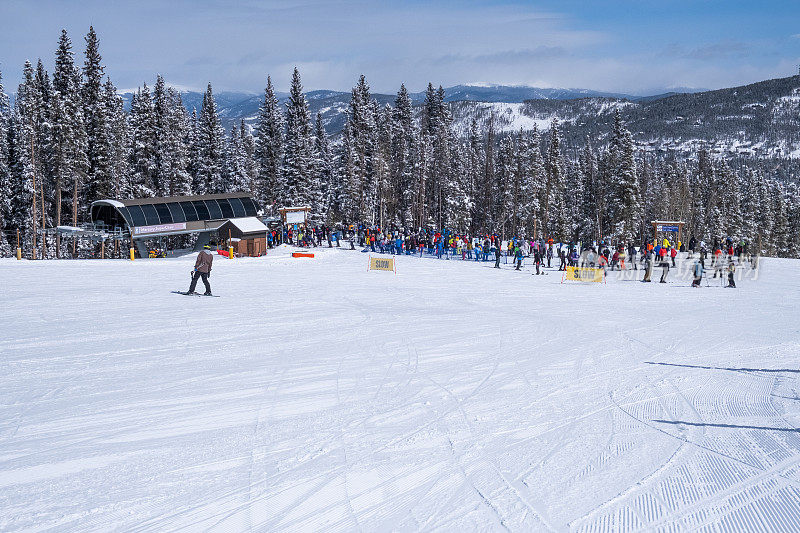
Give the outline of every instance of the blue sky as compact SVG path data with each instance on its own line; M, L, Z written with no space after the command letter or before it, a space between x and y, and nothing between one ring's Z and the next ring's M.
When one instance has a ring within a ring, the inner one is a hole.
M402 81L412 90L421 90L429 81L446 86L462 83L522 84L544 87L576 87L647 95L677 87L718 88L795 74L800 63L800 1L676 0L549 0L524 2L452 1L367 2L363 1L196 1L0 0L0 66L7 92L15 90L25 59L42 58L49 70L61 28L67 28L77 52L83 52L83 37L91 23L99 34L106 71L121 90L152 81L159 72L174 86L202 89L209 80L217 90L262 91L268 72L280 91L287 88L293 66L298 65L306 88L348 90L363 72L375 91L394 93Z

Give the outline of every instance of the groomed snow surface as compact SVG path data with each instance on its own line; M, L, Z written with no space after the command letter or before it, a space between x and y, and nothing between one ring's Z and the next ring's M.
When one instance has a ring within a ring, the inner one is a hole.
M764 259L757 280L745 275L736 290L713 285L693 290L686 279L647 284L610 278L607 284L565 283L554 269L542 277L480 263L400 256L395 273L367 271L367 254L341 249L315 249L315 259L293 259L286 248L259 259L215 259L211 283L220 298L186 297L169 292L187 289L194 257L129 261L0 261L0 531L76 531L99 530L430 531L800 530L799 261Z

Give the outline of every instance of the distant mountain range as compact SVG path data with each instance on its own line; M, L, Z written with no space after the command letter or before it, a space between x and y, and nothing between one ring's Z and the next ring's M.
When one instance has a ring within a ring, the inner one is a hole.
M636 101L659 98L667 95L639 97L620 93L611 93L586 89L538 88L534 87L486 84L465 84L445 88L445 101L451 102L520 103L530 100L572 100L582 98L615 98ZM223 91L215 94L215 99L223 122L227 128L243 118L248 122L254 120L264 95L245 92ZM327 90L314 90L305 93L313 116L319 110L330 132L335 133L342 129L344 122L343 114L350 100L350 92ZM204 93L196 91L181 91L184 104L189 110L201 108ZM396 94L388 94L374 93L373 97L382 105L393 104ZM425 98L425 91L410 93L413 104L421 104ZM275 94L283 104L288 98L288 93L279 92ZM126 104L126 110L133 92L124 92L122 96Z
M581 89L550 89L530 87L481 84L455 85L444 90L452 112L456 131L466 133L473 118L482 126L493 116L497 132L526 131L536 127L546 131L555 117L561 122L567 146L582 144L586 137L601 145L608 134L615 109L619 109L641 149L657 152L677 151L684 152L694 151L702 144L719 153L758 157L800 160L800 75L721 90L694 92L682 89L669 93L650 96L636 96ZM351 93L331 90L316 90L306 93L312 115L319 111L330 134L337 135L344 126ZM224 124L227 128L242 119L252 126L264 95L241 92L219 92L215 97ZM203 92L182 92L184 103L188 109L201 108ZM372 96L382 105L394 103L395 95L377 93ZM415 105L423 103L425 92L417 92L410 95ZM282 104L289 94L278 93ZM122 96L128 101L131 95L127 93Z

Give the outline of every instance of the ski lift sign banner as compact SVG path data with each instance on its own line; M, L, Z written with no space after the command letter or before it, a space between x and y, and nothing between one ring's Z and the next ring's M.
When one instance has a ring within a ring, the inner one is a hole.
M143 226L133 227L134 235L138 235L145 234L163 232L186 230L186 223L170 223L172 224L167 224L147 226Z
M588 268L568 266L566 269L563 280L570 281L568 280L587 282L604 282L604 276L603 269L597 268Z
M370 257L368 270L375 270L396 272L395 267L395 262L394 258L380 258Z
M659 224L658 226L657 224L657 231L662 232L678 232L680 228L676 225L663 225Z

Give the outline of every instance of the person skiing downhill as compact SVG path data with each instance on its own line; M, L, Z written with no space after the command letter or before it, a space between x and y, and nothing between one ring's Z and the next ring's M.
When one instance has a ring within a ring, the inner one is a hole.
M195 291L198 279L202 279L206 289L205 296L212 296L210 284L208 280L211 271L213 260L213 256L210 250L210 246L206 245L202 251L198 254L192 275L192 280L189 289L186 294L189 295L197 294Z

